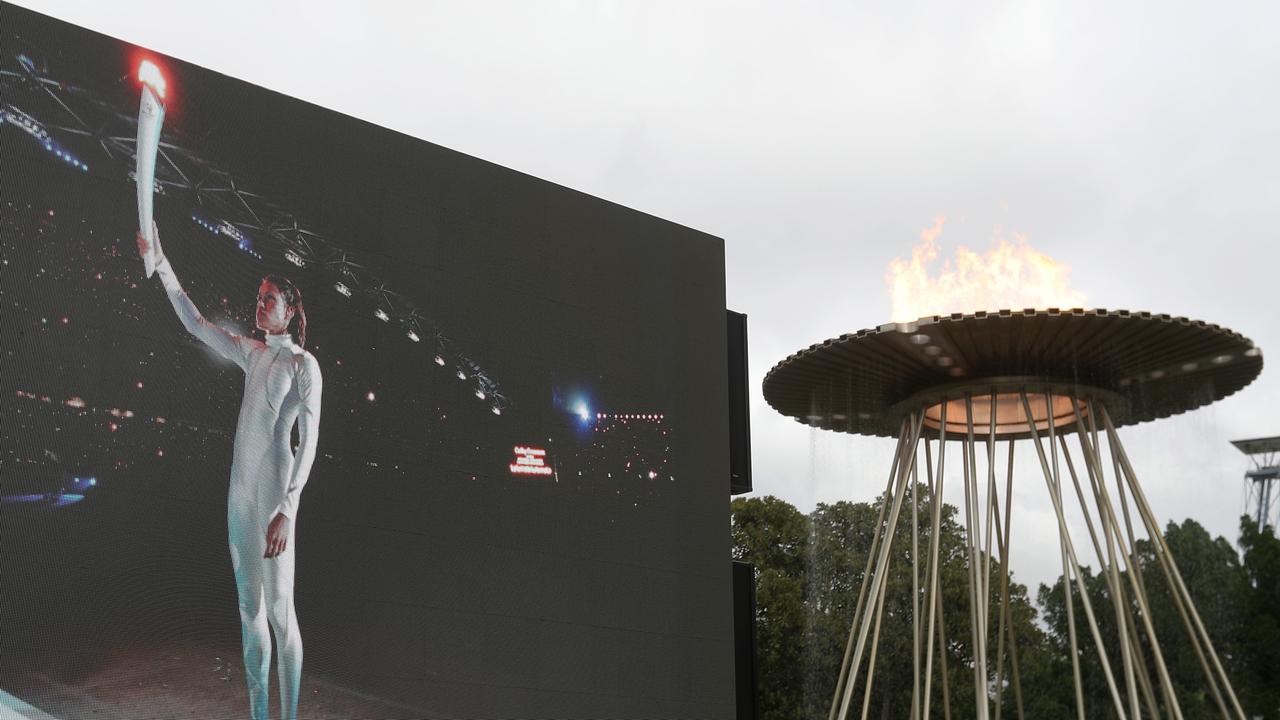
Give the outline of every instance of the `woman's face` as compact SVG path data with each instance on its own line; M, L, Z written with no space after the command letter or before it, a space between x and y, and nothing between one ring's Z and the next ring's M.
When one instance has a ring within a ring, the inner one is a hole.
M270 334L278 334L286 331L294 313L294 309L288 306L279 288L265 279L259 287L256 310L256 325L258 329Z

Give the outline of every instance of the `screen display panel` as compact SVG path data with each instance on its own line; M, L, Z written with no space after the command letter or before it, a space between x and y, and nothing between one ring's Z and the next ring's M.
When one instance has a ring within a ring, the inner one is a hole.
M719 239L5 4L0 98L3 397L0 525L0 707L27 717L575 717L730 717L733 711L732 638L726 507L727 446L723 244Z

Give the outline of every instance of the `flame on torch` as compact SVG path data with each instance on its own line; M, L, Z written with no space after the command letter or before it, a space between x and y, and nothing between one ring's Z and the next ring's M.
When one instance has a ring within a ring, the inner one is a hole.
M159 99L164 99L166 92L166 81L158 66L149 60L142 60L138 69L138 81L151 87Z
M932 315L1029 308L1043 309L1084 307L1086 296L1069 285L1069 267L1032 248L1023 234L1013 233L1011 241L997 231L990 248L982 254L963 246L957 247L954 259L944 259L936 275L931 275L931 268L940 256L937 241L946 223L946 216L938 216L932 226L921 231L921 243L913 248L909 261L897 257L890 263L886 278L892 302L892 321L904 323Z

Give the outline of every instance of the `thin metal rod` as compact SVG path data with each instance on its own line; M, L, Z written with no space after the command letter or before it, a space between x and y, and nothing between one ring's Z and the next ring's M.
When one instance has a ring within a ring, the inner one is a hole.
M1025 390L1021 395L1033 442L1038 454L1058 519L1060 539L1064 557L1064 573L1068 586L1065 590L1068 607L1069 628L1073 627L1073 616L1069 585L1073 574L1075 579L1086 617L1118 716L1123 719L1128 717L1118 692L1093 611L1092 604L1071 540L1062 506L1055 440L1055 428L1052 422L1047 423L1049 446L1052 458L1052 470L1039 436ZM1073 668L1077 675L1078 714L1083 715L1083 694L1078 673L1078 657ZM1046 392L1045 397L1046 407L1051 407L1051 398Z
M913 668L911 706L910 717L914 720L920 720L920 666L921 634L920 611L920 572L919 549L919 493L918 464L913 462L911 482L911 503L912 507L911 522L912 544L911 548L912 570L912 631L913 635L912 656ZM926 448L929 441L925 438Z
M1135 598L1139 605L1140 616L1152 653L1162 694L1169 712L1178 720L1183 717L1178 700L1167 670L1160 644L1152 623L1152 615L1140 566L1137 562L1136 545L1131 527L1127 527L1130 543L1130 571L1127 575ZM1118 467L1113 447L1113 464ZM1123 488L1121 488L1121 497L1123 502Z
M1110 452L1116 485L1116 493L1120 500L1127 538L1127 565L1130 570L1127 574L1134 591L1135 600L1139 601L1139 611L1147 631L1153 651L1153 657L1160 654L1158 642L1150 629L1149 614L1146 603L1147 596L1143 572L1137 554L1136 536L1133 529L1123 474L1120 468L1117 454L1114 449ZM1144 673L1140 677L1144 684L1144 690L1154 718L1160 717L1151 684L1149 668L1146 661L1145 654L1140 651L1135 654ZM1133 641L1136 647L1141 647L1136 627L1133 627ZM1177 706L1176 696L1170 707L1175 716L1180 716L1180 709L1172 710ZM1091 415L1096 416L1096 410L1090 409ZM1164 693L1163 680L1158 676ZM1158 671L1162 659L1156 662Z
M942 600L940 594L935 596L935 603L938 615L939 652L944 715L944 720L951 720L951 707L949 685L949 674L947 660L947 647L945 618L942 611Z
M1151 701L1150 705L1154 706L1154 700L1150 692L1149 672L1141 651L1141 646L1124 593L1124 587L1118 575L1107 571L1102 574L1114 599L1123 609L1123 619L1118 617L1117 627L1124 630L1122 641L1128 648L1128 654L1140 662L1143 674L1139 679L1144 685L1142 689ZM1090 450L1083 434L1078 433L1081 442L1082 454L1085 458L1091 484L1091 492L1099 508L1100 520L1107 532L1115 534L1116 541L1122 550L1127 564L1131 564L1133 556L1127 551L1109 503L1107 517L1101 517L1102 500L1099 494L1093 468L1100 467L1100 452ZM1065 437L1060 435L1058 439L1065 460L1090 533L1090 537L1101 567L1105 570L1117 564L1114 556L1109 560L1103 556L1088 510L1088 504L1082 491ZM1126 668L1126 684L1130 697L1134 697L1134 690L1130 682L1131 665ZM1135 703L1131 701L1131 713L1138 714ZM1095 437L1093 448L1098 447ZM1077 405L1076 416L1080 416Z
M1193 629L1180 599L1175 591L1173 596L1180 615L1209 687L1210 692L1214 698L1224 720L1230 720L1230 713L1207 662L1199 641ZM1098 464L1101 465L1101 454L1095 417L1091 412L1089 421ZM1113 452L1113 468L1117 473L1121 472ZM1107 507L1114 518L1114 513L1108 500ZM1083 420L1077 415L1077 422L1083 427ZM1105 497L1106 493L1105 483L1100 491ZM1118 538L1118 522L1116 532ZM1101 477L1101 467L1098 473Z
M1053 478L1053 494L1056 512L1059 514L1060 526L1065 534L1066 544L1078 590L1097 654L1114 703L1117 715L1123 720L1127 717L1107 654L1106 649L1095 615L1084 576L1069 536L1062 504L1061 481L1054 440L1056 427L1051 419L1047 424L1047 436L1052 456ZM1047 391L1043 396L1047 408L1052 408L1052 397ZM1082 507L1082 511L1087 514L1087 507ZM1039 437L1035 441L1039 448ZM1034 424L1031 431L1035 433Z
M1077 715L1079 720L1085 720L1082 681L1079 664L1079 653L1074 610L1074 602L1071 589L1072 581L1065 544L1060 541L1060 554L1063 567L1063 593L1067 614L1069 635L1076 702Z
M1133 578L1141 578L1141 568L1135 568L1132 562L1136 555L1131 547L1126 546L1126 537L1121 532L1120 525L1110 494L1107 490L1101 446L1096 421L1095 400L1089 400L1086 407L1089 426L1093 459L1097 475L1096 482L1091 478L1095 500L1100 508L1105 507L1118 555L1124 558L1126 569L1123 571L1135 593L1143 587L1140 583L1134 583ZM1136 677L1141 695L1153 718L1160 717L1150 679L1150 671L1143 652L1132 605L1124 595L1124 585L1118 580L1120 571L1117 567L1116 592L1125 610L1126 627L1123 639L1129 647L1129 652L1133 662L1132 674ZM1124 502L1120 471L1113 458L1112 469L1117 478L1117 487L1121 489L1120 501ZM1134 715L1138 716L1137 699L1132 702ZM1081 426L1078 405L1076 410L1077 422ZM1118 558L1113 558L1113 563L1118 565ZM1082 440L1082 449L1086 446ZM1128 691L1134 695L1132 688Z
M1076 420L1078 435L1098 513L1099 522L1102 527L1107 549L1106 563L1101 567L1112 597L1122 661L1130 713L1135 719L1139 717L1138 694L1130 649L1128 628L1130 620L1126 600L1119 576L1116 548L1116 537L1118 530L1105 487L1105 478L1098 453L1096 434L1090 444L1076 398L1071 397L1072 405ZM1078 478L1073 474L1073 482L1080 497L1082 512L1089 517L1088 505L1080 489ZM1063 446L1064 456L1070 456L1064 439Z
M1137 658L1143 673L1139 678L1150 707L1154 707L1154 698L1151 692L1149 673L1127 601L1124 596L1124 587L1118 575L1108 571L1103 574L1113 598L1123 609L1123 619L1117 617L1118 628L1124 629L1122 641L1128 648L1129 658ZM1065 436L1059 435L1059 443L1089 530L1091 540L1101 567L1108 570L1117 564L1113 555L1110 560L1104 558L1088 510L1088 506L1075 470ZM1092 468L1100 465L1100 452L1090 450L1083 434L1078 433L1090 478L1092 493L1101 512L1102 502ZM1133 555L1127 552L1108 500L1108 518L1100 517L1100 523L1109 521L1109 532L1114 534L1128 564L1132 564ZM1126 687L1131 698L1135 695L1131 680L1131 663L1126 669ZM1135 701L1131 701L1130 713L1138 714ZM1092 447L1098 448L1096 438ZM1078 405L1075 413L1079 416ZM1093 463L1088 462L1092 456Z
M1139 671L1136 674L1143 700L1151 717L1157 719L1161 717L1150 677L1150 669L1141 650L1141 645L1136 623L1129 623L1130 641Z
M1115 430L1105 406L1100 406L1102 417L1106 426L1108 438L1113 451L1118 453L1120 464L1141 515L1146 522L1157 556L1165 558L1162 564L1168 568L1172 575L1171 588L1175 597L1180 593L1193 620L1220 680L1227 693L1238 720L1244 720L1245 716L1223 667L1177 567L1163 534L1159 530L1158 525L1138 481L1135 473Z
M854 614L850 622L850 631L827 720L835 720L839 704L848 675L856 633L863 610L874 560L876 556L882 533L883 523L889 504L888 499L892 491L897 472L902 456L902 446L908 427L908 421L905 417L901 423L898 443L884 493L885 501L881 505L875 525L871 544L862 576L862 582Z
M931 521L929 561L926 596L928 607L927 629L925 635L925 678L923 716L926 720L930 716L933 658L932 650L934 635L935 617L941 615L941 606L938 587L939 573L938 569L940 538L940 529L946 448L947 408L949 403L944 400L941 404L940 414L938 463L935 482L934 475L930 472L930 503ZM929 445L926 441L926 461L930 462ZM945 712L949 713L949 700ZM946 670L944 666L943 673L944 683ZM944 687L944 697L948 695Z
M1012 486L1013 482L1015 442L1011 439L1008 443L1008 461L1006 475L1006 499L1003 534L997 524L997 542L1001 549L1001 571L1002 594L1007 599L1008 594L1009 576L1008 562L1011 543ZM1009 643L1011 675L1015 699L1015 706L1019 720L1024 720L1024 714L1015 628L1012 618L1012 609L1006 601L1003 619L1007 622L1007 628Z
M1087 502L1081 488L1075 466L1068 448L1065 435L1058 435L1059 446L1061 450L1080 505L1083 511L1085 522L1092 545L1100 566L1106 566L1106 559L1097 536L1088 508Z
M1078 720L1085 720L1084 709L1082 680L1079 663L1079 653L1074 610L1074 603L1071 590L1071 577L1066 546L1065 528L1063 528L1060 521L1059 531L1060 549L1060 556L1063 570L1062 581L1064 600L1068 623L1068 631L1073 674L1073 686L1076 698L1076 708ZM1044 469L1050 486L1049 493L1053 496L1053 491L1048 468ZM1043 452L1037 443L1037 448L1042 466L1045 462ZM1028 408L1028 418L1032 417Z
M999 570L1001 599L997 631L997 654L995 688L995 720L1001 720L1003 713L1003 695L1005 644L1006 632L1008 632L1012 682L1018 718L1023 719L1020 682L1017 665L1015 640L1013 634L1012 612L1009 596L1008 555L1012 502L1012 489L1014 444L1011 439L1008 444L1008 464L1004 510L1002 515L998 498L994 501L996 520L994 527L996 545L1000 554Z
M980 570L980 538L975 537L975 530L980 531L980 519L975 519L977 504L975 484L976 471L972 396L966 393L966 433L964 445L964 471L963 475L965 502L966 545L969 582L969 605L974 663L973 668L974 698L977 720L987 720L989 713L989 701L986 695L985 650L986 635L982 620L982 602L980 598L984 588L979 576Z
M867 720L873 689L880 634L884 615L884 607L887 594L888 581L880 585L880 591L876 606L875 624L871 642L871 652L868 662L867 674L864 689L864 695L861 713L861 720ZM909 466L911 477L911 495L913 504L916 497L914 481L917 476L916 449L914 445L910 450L912 454L912 461ZM914 573L916 564L913 550L912 560ZM913 619L913 626L918 628L918 623ZM915 516L915 509L913 505L913 520ZM913 548L916 544L913 537ZM913 536L916 530L913 526Z
M1064 601L1068 622L1068 630L1071 652L1074 687L1078 720L1084 720L1083 686L1079 663L1079 653L1073 600L1071 590L1071 576L1067 550L1068 536L1063 517L1059 511L1058 515L1059 525L1060 555L1063 571L1063 583ZM1028 397L1024 391L1021 395L1028 424L1035 440L1035 445L1054 506L1058 507L1055 494L1055 483L1057 472L1056 463L1052 471L1046 463L1043 449L1036 434L1035 421L1030 409Z
M1134 571L1130 573L1131 584L1135 586L1135 596L1139 603L1145 631L1156 663L1157 675L1166 704L1175 719L1181 720L1183 716L1177 696L1170 679L1157 636L1152 625L1149 599L1146 592L1140 565L1136 564L1136 542L1133 554L1135 561L1133 565ZM1167 582L1172 583L1165 569ZM1113 461L1115 457L1114 445L1112 445ZM1154 553L1159 557L1159 551Z
M1088 502L1083 492L1065 436L1058 435L1059 445L1066 463L1089 533L1101 570L1100 575L1106 584L1113 601L1113 609L1116 613L1117 627L1120 632L1121 650L1131 714L1137 715L1136 692L1133 683L1132 670L1127 627L1128 614L1124 609L1126 601L1123 595L1123 587L1115 573L1116 565L1108 520L1102 509L1102 502L1098 495L1094 469L1096 464L1093 452L1088 445L1082 429L1077 434L1081 443L1081 449L1091 486L1091 492L1098 508L1099 523L1108 542L1108 555L1104 554L1093 525ZM1072 397L1073 405L1078 401ZM1076 413L1078 419L1079 414L1077 405Z
M890 561L889 553L893 544L895 530L905 493L905 484L909 477L908 457L912 464L915 460L914 447L918 441L923 425L923 413L911 414L910 424L912 428L909 441L903 448L902 458L898 466L898 480L883 542L875 565L876 571L873 577L871 592L873 596L879 593L880 586L886 582ZM842 720L847 718L856 678L857 670L860 665L870 625L871 613L866 613L862 619L848 677L843 690L843 695L837 717Z
M993 504L996 492L995 450L996 444L996 394L993 390L990 397L989 432L987 443L988 482L986 510L985 551L983 558L983 627L985 632L990 626L989 606L991 595L989 586L990 582L992 530L993 518Z
M1005 638L1006 620L1009 616L1008 587L1006 570L1007 566L1007 548L1003 540L1004 536L999 525L1001 511L998 499L994 502L997 521L994 530L997 537L997 548L1001 555L1000 568L1001 575L1000 580L1001 591L996 635L997 647L995 670L994 696L994 720L1002 720L1004 659L1005 655Z
M885 598L887 594L887 582L881 584L879 593L876 603L876 609L874 629L865 685L863 702L860 716L861 720L867 720L873 687L876 664L878 654L879 640L883 617Z

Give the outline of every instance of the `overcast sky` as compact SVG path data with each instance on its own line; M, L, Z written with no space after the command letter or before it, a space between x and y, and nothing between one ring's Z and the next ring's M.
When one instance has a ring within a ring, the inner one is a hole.
M1279 358L1280 347L1280 3L1102 2L671 2L593 3L211 2L196 4L134 0L92 2L20 0L19 4L248 81L725 238L728 307L750 315L754 487L810 510L816 502L869 499L883 488L893 442L813 432L767 407L759 383L772 364L808 344L890 320L887 265L910 251L939 214L949 219L937 243L947 256L960 244L984 251L998 229L1025 234L1032 246L1071 267L1071 283L1092 305L1185 315L1234 328ZM1227 441L1280 433L1280 371L1270 367L1244 392L1194 413L1121 431L1158 516L1192 518L1235 541L1247 462ZM1056 538L1042 478L1024 472L1015 491L1014 569L1022 582L1047 581L1060 572Z

